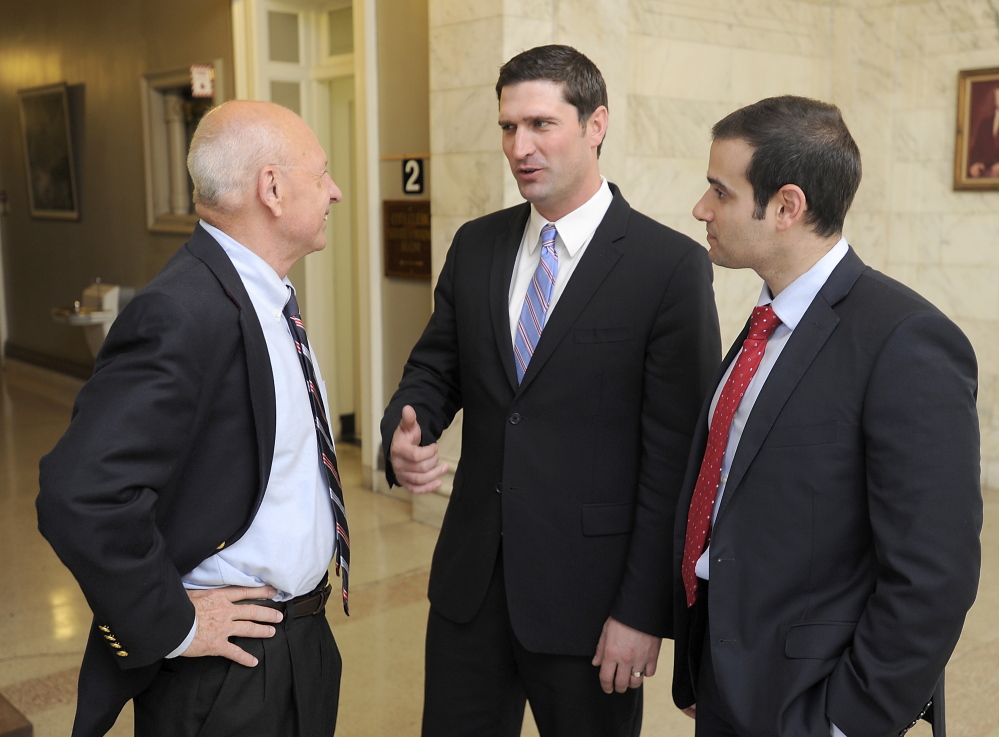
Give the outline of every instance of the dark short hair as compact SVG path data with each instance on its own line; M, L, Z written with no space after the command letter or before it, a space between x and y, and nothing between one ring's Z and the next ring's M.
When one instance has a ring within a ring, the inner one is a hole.
M495 90L499 100L504 87L528 81L547 81L561 84L565 101L576 108L580 125L584 127L594 111L601 105L607 107L608 102L605 82L600 71L592 61L576 49L566 45L547 45L533 48L516 55L501 67Z
M799 186L805 194L807 202L805 221L813 226L815 233L821 236L833 236L842 231L844 221L862 177L860 152L843 119L840 110L834 105L803 97L783 96L765 99L731 113L712 128L713 140L744 139L754 150L746 175L753 189L756 206L753 217L763 220L768 203L782 186L792 184Z

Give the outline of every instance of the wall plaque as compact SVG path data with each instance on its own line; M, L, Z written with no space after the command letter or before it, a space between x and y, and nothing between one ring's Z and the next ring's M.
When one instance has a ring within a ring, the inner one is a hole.
M431 250L430 201L403 201L385 200L383 204L383 224L385 275L391 277L401 277L430 280L431 276Z

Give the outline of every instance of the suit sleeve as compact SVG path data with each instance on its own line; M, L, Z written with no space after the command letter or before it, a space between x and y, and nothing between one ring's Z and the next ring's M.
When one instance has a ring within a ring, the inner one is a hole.
M648 634L672 638L672 537L677 501L684 476L695 424L704 398L721 359L719 327L712 286L712 268L704 248L693 245L669 278L645 352L641 459L634 524L625 574L611 615L618 621Z
M393 434L401 419L403 407L408 404L414 408L421 428L423 445L433 444L450 424L462 403L455 301L455 270L464 226L456 233L434 292L434 310L429 322L406 362L400 383L384 413L381 428L387 479L390 485L398 485L391 462L390 451Z
M99 625L107 625L129 656L115 658L121 667L133 668L151 664L173 650L190 631L195 614L156 523L154 507L160 491L181 471L190 446L192 430L206 384L210 358L220 346L211 344L205 330L176 300L154 293L138 296L118 318L101 353L94 376L79 393L68 431L40 464L40 491L37 501L40 530L77 579Z
M930 697L954 648L977 590L981 559L980 538L983 516L980 486L979 428L976 409L977 368L974 353L965 336L941 314L935 312L912 315L895 329L880 352L868 386L862 422L866 449L866 475L876 583L855 631L854 639L828 680L827 717L851 737L884 735L908 723Z

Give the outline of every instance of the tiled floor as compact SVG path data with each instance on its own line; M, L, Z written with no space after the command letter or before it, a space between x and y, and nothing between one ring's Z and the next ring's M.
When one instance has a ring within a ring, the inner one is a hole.
M33 502L37 489L37 459L55 443L68 422L74 386L41 379L35 372L16 367L0 374L0 670L0 693L33 722L36 737L68 736L74 708L76 678L91 615L77 585L37 532ZM360 486L359 459L355 448L341 448L341 467L352 530L352 616L348 619L336 606L328 612L345 663L337 734L342 737L409 737L418 735L422 685L423 635L427 613L425 591L436 529L411 521L409 503L371 493ZM985 562L980 594L948 672L948 712L951 737L999 737L999 502L999 492L986 492L986 521L983 536ZM693 723L673 708L669 692L670 649L667 644L661 658L662 674L647 682L644 736L651 737L692 736ZM111 734L120 737L132 734L130 711L125 710ZM523 735L538 735L529 717ZM926 736L930 730L923 724L909 734Z

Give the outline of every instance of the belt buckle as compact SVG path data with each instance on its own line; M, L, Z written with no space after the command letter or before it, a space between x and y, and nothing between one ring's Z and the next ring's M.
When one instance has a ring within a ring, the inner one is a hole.
M318 614L324 609L331 595L332 587L329 583L318 593L319 599L318 605L312 614Z

